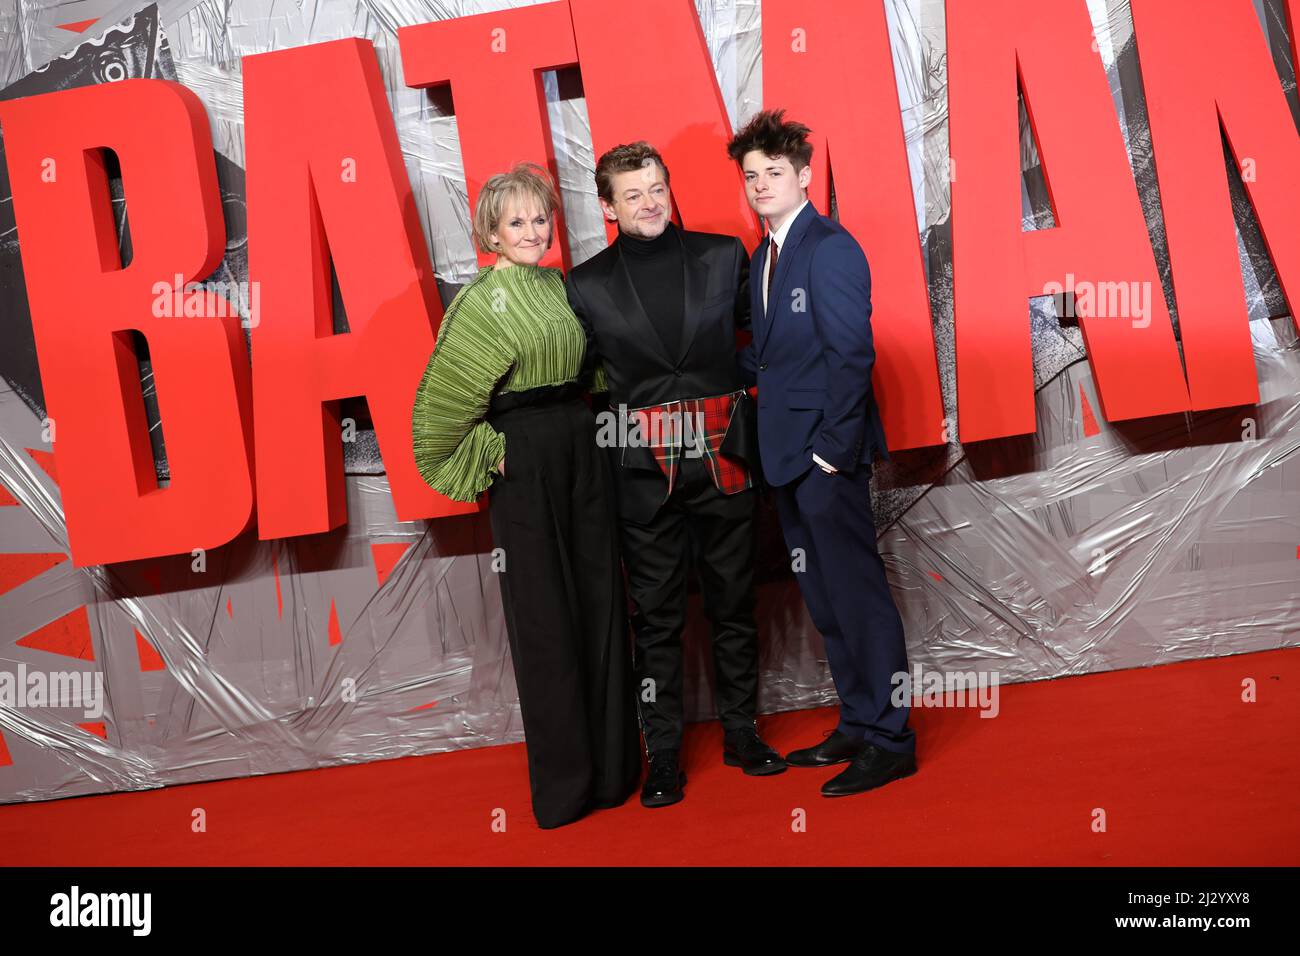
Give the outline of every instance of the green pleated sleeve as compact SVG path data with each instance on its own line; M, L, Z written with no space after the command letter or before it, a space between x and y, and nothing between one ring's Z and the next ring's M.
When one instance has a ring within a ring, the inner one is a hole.
M418 470L428 485L452 500L471 503L492 484L496 466L505 452L505 437L484 420L496 385L510 369L513 359L483 320L484 310L476 307L475 282L463 288L449 306L438 333L434 349L420 383L412 413L413 447Z

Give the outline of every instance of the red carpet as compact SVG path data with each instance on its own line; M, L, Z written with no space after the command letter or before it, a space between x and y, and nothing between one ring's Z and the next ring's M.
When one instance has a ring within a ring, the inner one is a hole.
M829 801L817 789L833 771L791 769L773 778L751 778L721 763L718 725L693 725L686 744L687 798L675 806L646 811L633 799L559 830L540 831L529 813L524 748L511 746L129 793L0 807L0 848L8 865L459 865L561 864L566 865L1295 865L1300 862L1300 648L1003 687L998 718L982 719L974 709L914 709L919 772L871 793ZM760 728L781 752L816 742L834 723L832 710L816 710L764 717ZM206 809L208 832L191 833L191 811ZM1258 702L1241 702L1243 679L1256 681ZM507 832L492 832L493 809L506 811ZM1092 832L1095 807L1105 811L1106 833ZM792 832L794 813L806 810L806 832Z

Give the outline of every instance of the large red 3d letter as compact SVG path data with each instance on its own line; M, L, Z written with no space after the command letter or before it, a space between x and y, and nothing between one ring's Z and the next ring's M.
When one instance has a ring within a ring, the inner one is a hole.
M207 280L223 257L225 234L208 118L197 96L178 84L156 79L132 79L0 103L0 114L43 390L54 426L54 446L73 565L84 566L219 547L250 526L253 514L251 413L248 355L236 305L189 283ZM171 477L167 488L157 484L132 330L147 340ZM122 267L103 150L112 149L120 162L132 251L130 263Z
M1180 331L1194 410L1257 403L1258 386L1221 135L1224 130L1291 312L1300 301L1300 182L1300 140L1251 0L1189 0L1175 4L1133 0L1132 9L1175 288ZM1292 44L1295 51L1296 2L1291 0Z
M458 134L468 190L469 208L473 211L481 187L491 175L505 171L521 160L533 161L555 171L555 160L540 73L577 63L577 56L567 2L553 2L401 28L398 32L405 82L409 87L424 88L450 84L456 113ZM557 234L541 265L568 268L570 264L561 211L556 223ZM479 264L490 264L494 256L479 251Z
M926 281L885 11L882 0L827 0L812 5L803 0L763 0L763 100L768 108L787 108L790 117L811 126L814 150L810 200L825 214L829 209L831 172L834 168L838 220L862 245L874 276L871 322L876 354L873 383L891 450L943 444L947 440ZM836 88L857 91L854 96L827 95Z
M652 15L639 0L570 0L572 19L580 59L594 149L597 156L618 144L645 139L657 147L672 174L670 189L684 228L735 235L752 251L760 239L758 223L745 199L740 171L725 153L732 132L693 0L669 0L655 5ZM617 226L606 224L612 239Z
M1087 6L1077 0L989 0L979 3L949 1L947 7L955 334L960 438L964 442L1035 432L1036 426L1028 298L1071 288L1080 296L1077 312L1104 416L1111 422L1188 410L1189 396L1146 227L1102 61L1095 50ZM1018 77L1040 151L1056 228L1022 232L1020 140L1016 91Z
M412 446L411 413L418 384L429 358L442 309L376 57L369 41L346 39L243 58L248 179L250 278L260 284L263 319L253 331L259 536L264 539L327 531L347 519L338 399L366 395L399 520L463 513L478 508L450 501L429 488L418 474ZM336 271L350 329L346 334L333 334L331 257Z

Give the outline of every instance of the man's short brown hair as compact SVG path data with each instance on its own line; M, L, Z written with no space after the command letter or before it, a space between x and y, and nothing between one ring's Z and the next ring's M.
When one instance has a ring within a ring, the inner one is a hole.
M728 155L739 164L746 154L756 150L768 157L786 157L796 172L809 165L813 151L812 144L807 141L807 135L813 131L802 123L784 120L785 111L781 109L763 111L754 116L747 125L734 136L727 146Z
M669 172L659 152L651 145L643 140L630 144L621 144L605 152L600 158L596 166L595 175L598 196L608 203L613 204L613 178L615 174L637 170L646 167L653 161L663 170L665 183L669 183Z

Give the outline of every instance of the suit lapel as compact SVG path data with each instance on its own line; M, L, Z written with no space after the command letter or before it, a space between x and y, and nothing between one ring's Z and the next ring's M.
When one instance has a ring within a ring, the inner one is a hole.
M778 313L778 303L784 300L793 267L793 258L812 221L818 214L810 200L795 219L786 235L784 246L779 249L775 274L765 316L768 333L760 347L760 354L768 339Z
M684 319L678 356L675 363L680 366L688 353L700 328L702 308L708 283L709 268L706 262L694 254L679 231L678 236L680 241L683 265L684 295Z

